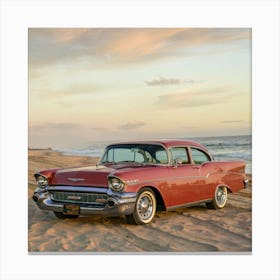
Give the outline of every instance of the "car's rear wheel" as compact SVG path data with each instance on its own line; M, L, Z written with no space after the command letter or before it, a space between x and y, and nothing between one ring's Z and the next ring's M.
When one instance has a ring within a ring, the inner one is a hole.
M213 201L206 203L207 208L210 209L220 209L224 207L226 205L227 201L227 188L224 186L220 186L216 188L215 195Z
M76 218L79 216L77 215L66 215L61 212L54 212L55 216L60 219L72 218Z
M131 215L127 215L126 218L127 218L127 222L131 224L135 224L139 225L146 224L150 223L153 219L155 215L156 209L156 200L155 195L152 189L148 188L145 188L141 189L137 197L135 206L134 211Z

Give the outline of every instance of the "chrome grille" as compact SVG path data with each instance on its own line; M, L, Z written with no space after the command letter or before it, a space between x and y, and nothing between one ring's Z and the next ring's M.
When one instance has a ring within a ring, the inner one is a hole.
M83 204L96 204L103 205L106 203L107 199L107 195L105 194L88 193L76 192L53 191L52 191L51 194L51 199L55 201L62 202L76 203Z

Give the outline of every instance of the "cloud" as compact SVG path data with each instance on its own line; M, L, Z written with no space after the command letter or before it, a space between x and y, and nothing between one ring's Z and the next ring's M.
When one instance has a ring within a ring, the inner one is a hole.
M168 78L160 77L149 81L145 81L145 83L149 86L160 86L175 85L187 83L193 84L194 82L194 80L184 80L172 78Z
M240 123L245 121L243 120L230 120L226 121L221 121L221 123Z
M196 126L184 126L181 128L186 129L197 129L200 127Z
M212 104L216 104L228 101L236 95L233 90L233 87L227 85L223 86L211 88L197 89L188 89L183 91L171 93L159 96L158 102L156 105L161 109L177 108L184 107L198 107Z
M67 62L72 65L75 63L85 63L94 66L104 66L114 63L124 63L152 61L156 59L165 58L169 56L176 56L188 53L191 54L190 50L195 47L217 44L226 46L227 42L237 42L251 39L251 29L245 28L90 28L86 29L82 28L31 28L29 31L29 63L31 67L40 67L55 63Z
M107 129L103 127L93 127L90 129L97 131L106 131Z
M71 85L70 86L66 88L62 91L60 92L64 95L68 95L75 94L73 95L80 94L93 94L96 92L97 88L95 84L89 83L81 83L77 84L78 83Z
M129 122L123 125L119 126L120 129L125 130L131 130L140 128L147 125L145 122L141 121L134 121L130 122L129 120Z
M52 131L59 131L64 132L69 130L73 130L81 128L81 125L73 123L44 123L46 124L33 125L28 128L34 132L39 132L37 133L43 132Z
M90 29L86 28L29 28L29 34L28 34L31 39L36 38L39 40L44 41L48 39L54 42L55 43L61 43L75 41L84 34L88 32L89 32Z
M99 92L98 88L95 84L91 83L75 83L77 84L72 84L68 85L63 88L57 89L50 86L44 86L40 88L32 88L32 86L30 86L30 92L33 94L38 95L45 96L49 98L52 96L56 98L59 97L64 97L72 95L92 95L98 92Z

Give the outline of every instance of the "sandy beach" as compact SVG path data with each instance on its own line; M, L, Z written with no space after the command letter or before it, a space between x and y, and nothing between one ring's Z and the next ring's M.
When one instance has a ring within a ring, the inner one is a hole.
M252 182L249 174L250 186L246 189L234 194L230 194L227 205L223 210L209 210L202 204L198 206L181 209L174 212L159 212L151 224L143 226L137 226L126 224L125 218L107 218L95 216L82 216L76 219L69 219L61 220L55 217L53 213L39 209L31 199L36 186L33 174L38 171L51 168L95 165L97 158L77 156L69 156L50 150L29 150L28 189L28 246L29 252L90 252L94 253L107 252L198 252L252 252Z

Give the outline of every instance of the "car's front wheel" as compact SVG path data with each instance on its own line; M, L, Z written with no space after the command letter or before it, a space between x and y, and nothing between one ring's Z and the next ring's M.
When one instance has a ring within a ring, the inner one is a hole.
M220 186L216 188L215 195L213 201L206 203L207 208L210 209L220 209L224 207L226 205L227 201L227 188L224 186Z
M76 218L79 216L77 215L66 215L61 212L54 212L55 216L60 219L72 218Z
M155 195L152 189L148 188L145 188L141 189L137 197L135 206L134 211L131 215L126 216L128 223L133 224L137 224L139 225L146 224L150 223L153 219L155 215L156 209L156 200Z

